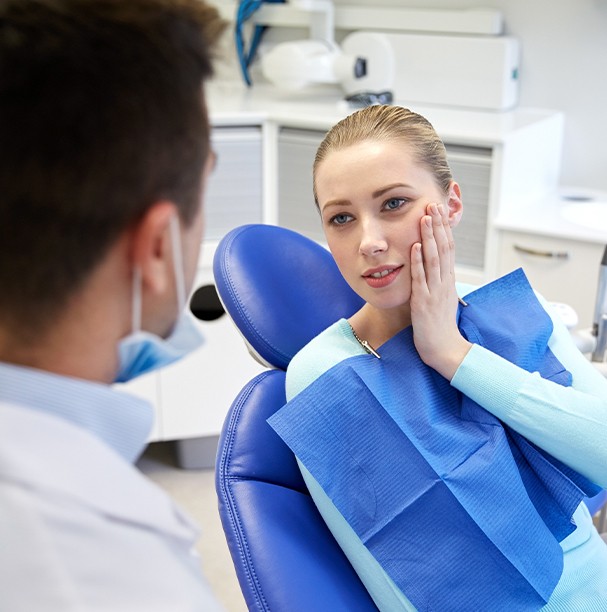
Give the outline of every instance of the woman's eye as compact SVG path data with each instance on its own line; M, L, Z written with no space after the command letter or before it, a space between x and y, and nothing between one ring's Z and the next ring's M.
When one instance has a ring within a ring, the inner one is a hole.
M396 210L400 208L405 204L407 200L403 198L389 198L384 204L385 209L390 210Z
M330 223L334 225L343 225L350 221L352 218L352 216L347 214L337 214L330 219Z

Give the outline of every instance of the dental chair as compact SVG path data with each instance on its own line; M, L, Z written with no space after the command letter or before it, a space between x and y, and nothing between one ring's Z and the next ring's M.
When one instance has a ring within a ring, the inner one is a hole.
M285 370L293 355L311 339L340 317L350 317L363 303L344 281L328 251L316 243L290 230L268 225L246 225L230 231L219 244L214 259L214 273L217 290L225 309L234 321L255 358L270 368L248 382L230 407L220 438L216 466L216 484L221 520L242 592L249 610L283 612L365 612L377 609L319 514L306 488L293 454L265 421L285 403Z
M362 307L363 302L344 281L328 251L316 243L288 229L267 225L246 225L230 231L219 244L214 259L214 276L218 293L226 311L234 321L254 357L269 368L246 384L231 406L220 437L216 465L216 485L221 520L242 592L249 610L283 612L365 612L377 609L319 514L307 490L293 454L265 420L285 404L285 371L294 354L320 332L341 317L347 318ZM592 514L605 507L607 492L586 501Z

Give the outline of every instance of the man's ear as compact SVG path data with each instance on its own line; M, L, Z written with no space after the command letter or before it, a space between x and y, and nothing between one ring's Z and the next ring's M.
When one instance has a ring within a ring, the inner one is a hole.
M151 206L132 229L132 253L133 265L141 271L143 288L154 294L162 294L173 281L173 269L170 230L170 222L172 217L178 214L176 206L172 202L162 201Z
M461 193L459 185L454 181L452 181L449 188L448 201L448 209L449 223L452 228L456 227L460 222L463 211L463 205L461 199Z

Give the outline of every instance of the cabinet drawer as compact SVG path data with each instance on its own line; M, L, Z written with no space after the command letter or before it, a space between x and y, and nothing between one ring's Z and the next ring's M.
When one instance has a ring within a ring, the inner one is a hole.
M502 232L500 239L499 270L502 275L519 267L523 268L532 286L542 294L547 300L567 303L576 310L580 320L579 328L591 327L598 281L599 268L604 248L603 244L541 236L519 232Z
M205 196L205 238L209 240L220 240L231 228L248 223L260 223L262 219L262 140L260 127L223 127L213 129L211 137L212 146L217 155L217 164L209 178Z
M278 224L303 234L314 240L321 242L325 240L320 217L314 202L312 172L316 151L326 133L321 131L284 128L280 130L278 142L278 199L279 205Z
M454 236L456 244L456 263L482 273L485 264L487 239L489 226L489 208L490 186L492 163L492 150L487 148L457 146L446 144L448 160L455 181L460 185L464 210L461 221L454 231Z

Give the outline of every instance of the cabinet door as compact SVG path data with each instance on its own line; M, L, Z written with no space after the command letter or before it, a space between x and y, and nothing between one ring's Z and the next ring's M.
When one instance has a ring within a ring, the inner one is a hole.
M262 146L261 129L257 127L217 127L212 130L211 141L217 156L216 166L209 178L205 196L205 240L220 240L231 228L248 223L260 223L262 219Z
M489 209L490 183L492 167L492 149L486 148L454 145L446 144L448 159L454 180L460 185L464 210L461 221L454 231L454 237L456 244L456 263L461 268L465 268L482 274L485 268L486 256L486 247L489 234Z
M303 234L314 240L325 242L320 216L314 202L312 172L314 158L318 147L325 135L325 132L310 130L283 128L279 131L278 146L278 224Z
M599 268L604 248L602 244L535 235L526 233L505 231L501 233L499 263L500 274L505 274L517 268L522 267L534 288L550 301L567 303L575 309L579 318L579 329L588 328L592 324L598 279Z

